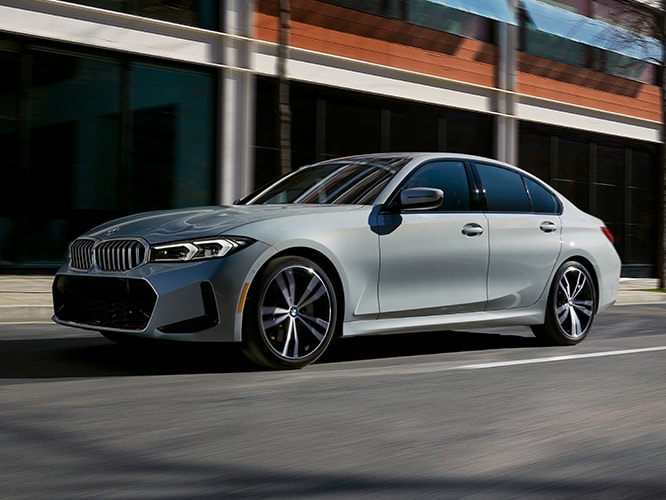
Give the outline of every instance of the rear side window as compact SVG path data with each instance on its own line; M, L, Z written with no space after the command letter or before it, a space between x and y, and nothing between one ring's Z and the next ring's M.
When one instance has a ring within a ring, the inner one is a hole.
M530 198L532 202L534 212L548 214L559 214L561 211L560 203L553 194L544 187L531 179L525 177L524 180L529 193Z
M488 207L487 210L491 212L532 212L532 206L522 177L519 173L497 166L479 163L475 165L485 192Z

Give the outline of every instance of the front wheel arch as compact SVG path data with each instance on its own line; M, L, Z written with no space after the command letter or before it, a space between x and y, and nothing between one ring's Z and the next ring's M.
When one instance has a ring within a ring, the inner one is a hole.
M339 330L343 300L338 297L337 273L331 272L329 267L299 253L285 252L275 256L262 266L249 288L243 315L243 328L241 348L246 357L259 366L272 369L290 369L303 367L317 360L323 353Z
M281 251L274 255L264 263L256 274L254 279L250 286L250 290L256 281L256 280L270 263L276 259L284 256L301 257L310 260L319 266L324 270L334 286L338 304L338 308L337 329L334 336L338 337L342 335L342 322L344 315L346 298L341 277L335 265L327 256L320 252L311 248L305 247L294 247Z

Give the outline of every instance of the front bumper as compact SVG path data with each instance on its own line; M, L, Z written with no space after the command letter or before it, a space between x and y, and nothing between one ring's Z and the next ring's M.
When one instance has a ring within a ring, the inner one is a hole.
M273 251L266 245L258 242L237 253L224 258L188 263L148 263L127 272L112 273L96 271L83 272L73 271L64 265L56 275L53 285L54 322L68 326L162 340L236 342L241 340L242 305L241 291L246 289L261 264Z

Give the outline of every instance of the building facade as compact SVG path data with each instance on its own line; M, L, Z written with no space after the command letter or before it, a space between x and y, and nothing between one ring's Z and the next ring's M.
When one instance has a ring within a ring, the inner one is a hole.
M480 154L516 164L546 180L582 208L604 219L614 233L625 276L656 277L660 244L656 227L664 223L659 207L661 128L660 68L661 46L647 35L634 33L616 24L630 14L621 1L605 0L291 0L285 63L290 102L291 164L297 166L336 156L379 151L447 151ZM108 219L139 211L230 202L279 174L278 97L279 0L1 0L0 5L0 167L0 270L52 269L64 260L67 242L85 229Z

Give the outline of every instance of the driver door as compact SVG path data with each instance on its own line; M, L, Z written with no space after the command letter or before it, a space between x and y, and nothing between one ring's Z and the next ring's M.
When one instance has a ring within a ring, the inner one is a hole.
M380 261L379 294L380 317L402 317L443 314L453 312L480 311L484 309L487 298L487 277L489 252L487 219L481 211L473 210L466 165L462 161L440 160L426 163L418 168L406 181L399 191L412 187L428 187L441 189L444 193L444 202L437 209L406 211L383 215L386 230L380 233Z

